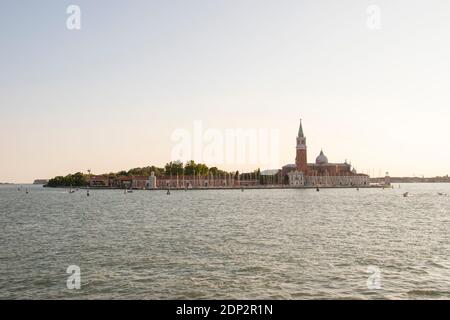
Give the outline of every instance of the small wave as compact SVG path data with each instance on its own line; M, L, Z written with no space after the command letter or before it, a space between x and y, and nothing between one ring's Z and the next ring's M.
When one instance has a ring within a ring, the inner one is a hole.
M443 269L447 269L450 268L450 265L449 264L445 262L435 261L432 260L428 262L429 265L435 267Z
M415 289L407 292L408 295L413 296L421 296L419 297L428 296L434 297L438 296L447 295L450 293L448 292L444 292L435 290L427 289Z
M272 271L270 268L262 266L246 266L248 267L243 267L238 270L236 270L240 273L250 273L255 272L253 273L260 272L270 272Z

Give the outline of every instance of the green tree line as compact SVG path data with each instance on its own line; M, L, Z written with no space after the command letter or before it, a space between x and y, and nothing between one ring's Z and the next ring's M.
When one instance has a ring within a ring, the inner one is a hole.
M248 179L251 177L256 179L260 178L259 173L260 173L259 169L251 173L244 173L240 174L239 171L233 172L229 172L221 170L216 167L209 167L205 164L201 163L196 163L192 160L185 163L178 161L168 162L163 168L154 166L141 167L129 169L128 171L123 170L118 172L114 172L101 174L103 176L113 179L120 176L150 176L153 171L158 178L167 177L184 176L209 176L220 177L230 176L236 179L239 177ZM64 176L58 176L48 181L47 186L52 187L59 187L63 186L67 187L71 186L75 187L79 187L88 185L89 179L89 175L78 172L77 173Z
M85 186L88 184L88 180L87 176L79 172L74 174L70 174L66 176L58 176L48 181L47 186L52 187L71 186L76 187L80 187Z

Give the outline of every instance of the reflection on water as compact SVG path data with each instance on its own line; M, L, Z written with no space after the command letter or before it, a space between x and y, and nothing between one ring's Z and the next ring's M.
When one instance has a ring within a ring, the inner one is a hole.
M314 190L245 190L174 191L168 196L165 191L136 191L130 195L118 190L92 190L89 198L83 190L70 195L68 190L27 186L31 193L19 192L15 186L0 186L0 298L15 299L94 298L181 299L275 299L348 298L361 299L384 298L403 299L450 298L450 196L438 196L439 192L450 194L450 184L403 184L400 189L387 190L375 189L324 189L319 193ZM81 268L81 290L68 290L66 269L70 264ZM406 199L401 195L407 191L411 194ZM380 286L370 286L372 280Z

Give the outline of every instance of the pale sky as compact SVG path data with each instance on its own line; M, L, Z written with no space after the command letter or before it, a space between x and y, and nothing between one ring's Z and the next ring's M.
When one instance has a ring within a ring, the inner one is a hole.
M322 147L331 162L351 161L359 171L377 175L388 170L392 176L432 176L450 174L449 126L450 114L450 2L446 0L311 1L291 0L198 0L186 1L118 0L26 1L6 0L0 2L0 182L25 182L91 169L96 174L152 164L162 166L171 159L172 133L180 127L191 131L195 120L202 121L204 127L222 130L237 128L266 128L279 130L281 138L279 152L280 165L294 162L298 120L302 117L308 146L308 161L312 163ZM76 3L81 9L81 30L68 30L66 7ZM381 25L378 31L367 26L369 4L381 8ZM218 165L226 169L235 170L246 166Z

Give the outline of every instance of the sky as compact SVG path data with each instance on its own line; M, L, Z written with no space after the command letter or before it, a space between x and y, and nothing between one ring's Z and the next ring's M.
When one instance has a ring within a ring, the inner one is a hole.
M24 183L89 169L95 174L151 165L162 166L172 160L174 145L173 134L177 129L192 132L196 122L222 133L229 129L265 129L280 133L276 151L280 166L295 161L295 139L301 117L308 145L308 161L313 163L322 148L331 162L351 161L358 171L377 176L387 171L393 176L432 176L449 174L450 102L450 2L446 0L389 1L332 0L194 0L190 1L116 0L45 0L41 1L7 0L0 2L0 182ZM78 5L81 10L81 29L69 30L66 25L68 5ZM217 166L229 170L256 168L274 169L264 163L224 163ZM369 9L379 8L379 16Z

